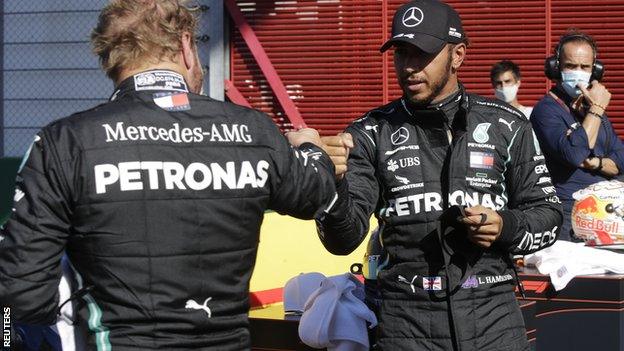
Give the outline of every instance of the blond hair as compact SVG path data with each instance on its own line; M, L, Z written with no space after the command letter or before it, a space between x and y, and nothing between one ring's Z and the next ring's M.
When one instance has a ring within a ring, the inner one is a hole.
M119 77L120 72L124 69L138 68L150 63L157 63L164 59L172 60L181 50L181 40L183 33L187 32L194 36L197 24L197 20L191 8L186 7L186 0L112 0L100 13L97 26L92 30L91 39L93 51L99 58L101 64L108 77L116 81Z

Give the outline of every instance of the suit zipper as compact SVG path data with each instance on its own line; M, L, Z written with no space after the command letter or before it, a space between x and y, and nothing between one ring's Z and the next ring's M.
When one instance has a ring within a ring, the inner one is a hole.
M449 147L452 147L453 137L452 131L451 131L450 127L447 122L445 122L446 132L449 143Z

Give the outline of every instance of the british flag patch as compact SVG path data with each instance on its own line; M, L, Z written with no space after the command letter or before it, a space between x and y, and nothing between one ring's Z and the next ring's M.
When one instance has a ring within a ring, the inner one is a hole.
M435 276L437 277L424 277L422 278L423 284L423 289L426 290L433 291L437 291L442 290L442 280L440 276Z

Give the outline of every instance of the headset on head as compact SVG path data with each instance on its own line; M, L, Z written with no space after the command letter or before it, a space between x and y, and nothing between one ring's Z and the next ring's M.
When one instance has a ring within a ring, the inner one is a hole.
M596 80L600 81L604 74L604 66L602 62L596 59L597 53L597 49L595 43L592 38L587 35L580 33L575 33L571 34L563 35L560 39L555 51L555 55L548 57L545 61L544 71L547 78L551 80L561 80L560 61L560 57L562 48L565 44L579 39L591 45L594 55L594 59L590 81Z

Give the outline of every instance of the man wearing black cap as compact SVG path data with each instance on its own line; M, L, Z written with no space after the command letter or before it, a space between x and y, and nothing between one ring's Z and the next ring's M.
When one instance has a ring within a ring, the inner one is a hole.
M382 298L377 349L389 350L527 350L528 346L524 324L514 293L514 272L510 254L526 254L550 246L555 240L562 220L560 207L530 125L526 117L510 105L467 93L459 82L457 74L466 54L467 38L457 11L442 2L421 0L410 2L400 7L394 15L391 39L382 46L382 52L394 46L394 66L404 96L388 104L373 110L351 124L342 135L324 138L325 148L336 165L338 198L331 211L318 221L319 236L328 250L336 254L347 254L357 247L366 236L370 215L374 213L379 223L383 245L388 255L388 264L376 276Z

